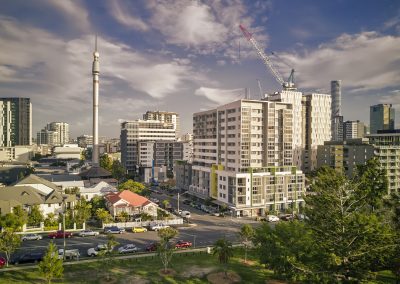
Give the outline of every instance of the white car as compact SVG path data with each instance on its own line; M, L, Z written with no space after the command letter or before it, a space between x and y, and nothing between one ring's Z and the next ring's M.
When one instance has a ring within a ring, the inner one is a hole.
M98 255L100 251L103 251L108 250L106 244L100 244L98 245L94 248L89 248L87 252L87 255L93 257ZM113 248L112 247L110 251L112 251Z
M94 231L90 230L84 230L78 233L80 234L77 234L81 237L91 236L95 236L99 235L99 232Z
M129 253L133 253L138 251L139 250L137 246L136 248L136 245L132 244L127 244L123 246L119 248L118 247L118 251L120 254Z
M21 239L22 241L35 240L41 240L42 238L42 236L37 234L26 234L22 236Z
M272 215L267 215L266 218L267 221L270 222L278 222L280 220L278 216Z
M162 224L158 224L158 225L151 226L150 228L152 231L156 231L170 227L170 226Z
M68 249L70 250L65 250L65 258L70 259L79 259L80 255L80 253L78 249ZM63 249L59 249L58 251L58 255L59 259L63 259L64 250Z

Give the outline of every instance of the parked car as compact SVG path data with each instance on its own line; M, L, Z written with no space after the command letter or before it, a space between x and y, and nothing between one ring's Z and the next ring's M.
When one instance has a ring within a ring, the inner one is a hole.
M99 232L91 230L82 230L84 231L80 231L78 235L81 237L92 236L98 236L99 234Z
M42 236L37 234L26 234L22 236L21 239L22 241L35 240L41 240L42 238Z
M188 241L179 240L175 245L175 248L188 248L192 246L192 243Z
M274 215L267 215L266 217L266 221L271 222L278 222L280 220L279 217L278 217Z
M133 253L138 252L139 248L135 246L137 245L131 244L127 244L123 246L119 248L118 247L118 251L120 254L129 253Z
M170 226L162 224L156 224L158 225L154 225L149 228L153 231L157 231L165 228L171 227Z
M64 238L64 234L66 238L70 238L74 235L70 232L65 232L61 230L54 232L49 234L48 237L53 239L60 238Z
M188 211L183 211L180 213L181 217L186 218L190 218L191 216L190 212Z
M87 255L93 257L98 255L100 251L106 251L110 252L114 249L112 247L111 250L108 249L106 244L98 244L97 246L93 248L89 248L87 251Z
M4 267L6 264L6 259L4 257L0 257L0 268Z
M290 214L286 214L279 216L280 219L284 221L290 221L294 219L294 215Z
M80 253L78 249L69 249L65 250L65 257L68 259L79 259L80 255ZM58 251L58 255L59 259L63 259L64 255L64 249L59 249Z
M147 229L143 227L133 227L132 230L133 233L147 232Z
M159 246L159 243L153 242L148 244L147 244L145 248L146 251L156 251L158 246Z
M116 226L111 226L113 227L105 227L104 230L105 233L120 234L121 234L126 231L125 230L124 228L120 228Z
M44 254L43 252L33 252L31 253L27 253L19 256L11 260L10 263L16 265L26 263L37 263L43 260Z

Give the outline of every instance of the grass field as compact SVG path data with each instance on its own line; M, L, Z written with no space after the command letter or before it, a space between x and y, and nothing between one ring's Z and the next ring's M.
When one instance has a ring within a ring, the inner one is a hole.
M223 271L223 267L218 262L216 256L208 255L204 253L196 253L178 254L174 255L170 268L174 271L174 275L166 276L161 273L162 265L160 261L156 256L152 257L123 260L114 260L111 264L107 265L103 262L84 263L65 267L63 279L55 279L52 283L130 283L134 284L151 283L182 283L193 284L208 283L207 278L208 274L215 271ZM237 249L235 252L235 257L231 259L228 270L235 271L242 279L241 283L268 283L273 277L272 271L266 269L258 263L254 255L250 254L248 264L244 264L241 257L243 253ZM37 270L25 270L5 272L0 272L0 283L44 283L44 279L40 277ZM383 273L378 278L379 280L369 283L396 283L390 273ZM111 281L105 281L108 273L111 277Z

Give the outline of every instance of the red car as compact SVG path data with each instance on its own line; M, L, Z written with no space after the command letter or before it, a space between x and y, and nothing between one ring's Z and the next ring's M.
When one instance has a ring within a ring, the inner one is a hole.
M65 233L65 237L67 238L71 238L73 234L70 232L65 232L61 230L53 233L51 233L49 234L48 237L53 239L58 238L63 238Z
M0 268L2 268L6 263L6 259L4 257L0 257Z
M188 248L192 246L192 243L187 241L180 240L175 244L175 248Z

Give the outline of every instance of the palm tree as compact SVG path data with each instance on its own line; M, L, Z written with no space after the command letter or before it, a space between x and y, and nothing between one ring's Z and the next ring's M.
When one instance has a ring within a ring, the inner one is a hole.
M246 264L247 260L247 251L249 243L254 235L254 230L252 226L248 224L244 224L241 228L241 231L239 232L239 236L242 241L243 245L244 243L245 253L245 257L244 261Z
M233 255L233 250L232 243L224 238L216 241L213 248L213 255L218 255L219 262L224 265L224 269L225 277L227 277L227 268L229 260Z

